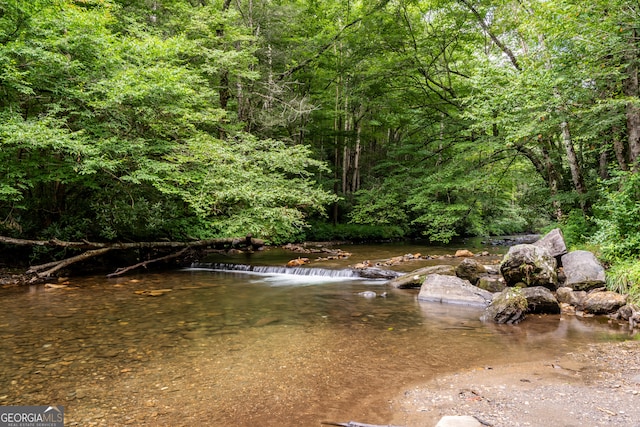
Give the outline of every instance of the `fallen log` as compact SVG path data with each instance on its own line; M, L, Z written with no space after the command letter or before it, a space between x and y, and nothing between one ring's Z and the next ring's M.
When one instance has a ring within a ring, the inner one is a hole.
M0 243L4 243L23 246L42 246L59 247L83 249L94 249L101 248L118 249L157 248L168 248L199 247L208 246L223 247L228 246L232 247L245 246L250 246L254 249L264 246L264 240L253 238L250 234L243 238L218 238L198 240L184 242L180 241L131 242L127 243L118 242L112 243L83 241L79 242L67 241L61 241L57 239L45 240L38 240L18 239L4 236L0 236Z
M183 249L178 252L174 253L161 257L144 261L124 268L119 268L114 272L107 275L107 278L111 278L119 276L124 274L129 271L136 269L140 267L145 267L149 264L154 263L160 261L165 261L171 259L177 258L181 256L191 248L188 247Z
M41 279L49 277L54 273L59 270L74 263L100 255L110 251L110 248L102 248L100 249L90 250L76 256L64 259L59 261L31 267L27 272L28 275L36 273L29 281L29 283L34 283ZM38 271L48 267L52 267L47 270L40 272Z
M254 238L250 234L242 238L216 238L182 242L178 241L134 242L125 243L117 242L63 241L57 239L39 240L19 239L0 235L0 243L23 246L44 246L77 249L86 252L60 260L32 266L27 270L26 274L31 277L28 282L35 283L51 276L59 270L72 264L98 256L114 250L153 249L175 249L179 251L160 257L144 261L127 267L120 268L108 276L115 277L140 267L145 267L150 263L177 258L190 249L210 247L218 249L227 248L247 247L256 250L265 245L263 240Z

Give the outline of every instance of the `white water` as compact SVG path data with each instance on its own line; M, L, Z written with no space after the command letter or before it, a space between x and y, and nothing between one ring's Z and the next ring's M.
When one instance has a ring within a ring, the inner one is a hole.
M247 274L258 277L257 279L250 280L251 283L266 283L272 286L289 286L312 285L327 283L361 280L365 283L378 284L385 282L381 280L364 279L360 276L357 271L350 269L331 269L304 267L258 266L244 264L224 263L195 263L184 271L210 271Z

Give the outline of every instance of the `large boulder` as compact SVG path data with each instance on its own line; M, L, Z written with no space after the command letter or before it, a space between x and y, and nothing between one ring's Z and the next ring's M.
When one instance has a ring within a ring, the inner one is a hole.
M557 288L556 260L546 248L530 244L519 244L511 247L505 256L500 266L500 270L508 286L514 286L522 282L526 286L543 286L552 290Z
M427 276L422 286L418 296L418 300L422 301L464 305L471 306L486 307L492 300L493 294L472 285L467 281L454 276L436 274L432 274Z
M501 324L516 324L525 319L528 308L528 303L526 298L522 292L522 288L514 287L510 287L495 296L490 304L486 309L481 318L482 321L489 321Z
M465 258L456 268L455 272L458 277L468 281L475 285L477 284L482 274L486 273L485 267L473 258Z
M581 307L584 312L594 314L607 314L615 312L626 304L627 297L623 295L610 291L603 291L601 292L595 292L589 293L583 302Z
M567 253L567 250L562 231L558 228L552 230L540 239L533 243L535 245L547 249L552 257L558 257L563 255Z
M419 269L390 280L387 284L394 288L401 289L420 288L422 285L426 277L430 274L438 274L455 276L455 267L451 265L442 264L444 265L438 265L426 267Z
M539 286L522 288L522 295L526 298L528 306L527 311L529 313L559 314L561 311L559 302L549 289Z
M605 284L605 270L592 252L582 250L576 250L568 253L561 257L564 273L566 277L564 285L575 290L588 290L604 286Z

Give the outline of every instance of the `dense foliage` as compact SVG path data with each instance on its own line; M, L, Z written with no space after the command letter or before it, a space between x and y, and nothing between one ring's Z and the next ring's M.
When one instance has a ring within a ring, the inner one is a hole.
M276 242L315 237L345 238L359 233L369 238L423 237L445 242L458 235L486 235L538 230L554 221L562 225L571 241L596 243L609 263L636 257L640 251L638 159L640 155L640 108L638 76L640 6L629 1L399 0L354 1L276 0L36 0L30 2L0 1L0 233L24 237L109 240L178 239L252 234Z

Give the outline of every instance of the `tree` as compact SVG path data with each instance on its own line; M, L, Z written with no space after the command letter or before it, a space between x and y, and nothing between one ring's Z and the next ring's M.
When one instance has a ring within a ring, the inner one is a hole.
M0 114L1 169L0 203L5 231L17 235L65 239L98 238L110 240L135 240L157 238L227 237L249 232L272 241L290 240L304 229L306 214L321 211L333 198L311 180L313 171L325 169L323 163L312 160L307 147L244 134L230 99L221 99L221 78L252 78L252 47L236 43L242 33L227 21L224 34L216 32L216 16L214 6L194 6L187 1L154 2L151 11L145 9L147 2L127 2L129 10L138 11L127 16L116 2L97 0L82 3L59 0L9 14L3 28L20 30L3 30L8 39L0 48L3 71L0 85L4 94ZM194 19L186 20L185 11L195 11Z

